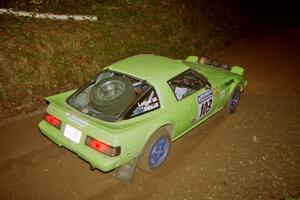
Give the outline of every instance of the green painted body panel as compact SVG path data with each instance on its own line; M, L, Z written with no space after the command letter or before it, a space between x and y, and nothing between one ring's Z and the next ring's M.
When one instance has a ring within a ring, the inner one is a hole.
M146 80L153 86L158 86L163 83L182 72L188 69L188 67L180 62L176 60L169 58L160 56L152 55L144 54L146 55L138 55L126 58L107 67L108 68L114 71L122 72L122 73L130 75L141 79Z
M62 123L60 130L56 128L44 121L39 123L40 131L58 145L63 146L72 151L95 167L103 171L109 171L127 163L139 155L150 136L159 128L169 124L172 128L172 137L174 141L190 130L206 120L221 109L227 101L234 88L238 85L243 89L247 83L242 76L236 73L213 67L193 62L176 60L164 57L151 55L138 55L130 57L115 63L106 68L144 80L147 80L155 89L158 95L160 103L160 108L133 118L125 120L113 122L109 122L97 119L86 114L82 113L69 105L66 100L75 90L45 98L50 102L46 112L60 119ZM192 69L198 72L207 78L211 85L211 88L203 88L178 102L167 81L188 69ZM85 145L85 139L87 135L104 142L112 146L121 146L121 154L116 157L111 157L98 152ZM213 93L213 100L212 109L203 118L197 119L198 111L199 106L197 100L201 94L208 92L210 89ZM64 130L67 124L81 131L82 135L79 144L74 143L64 136Z

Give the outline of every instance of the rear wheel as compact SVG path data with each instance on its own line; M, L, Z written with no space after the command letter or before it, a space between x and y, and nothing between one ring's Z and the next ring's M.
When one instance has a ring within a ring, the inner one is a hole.
M138 163L139 168L140 168L145 171L151 172L162 166L167 159L170 151L171 145L171 138L170 134L166 129L162 128L156 131L150 138L146 144L139 158Z

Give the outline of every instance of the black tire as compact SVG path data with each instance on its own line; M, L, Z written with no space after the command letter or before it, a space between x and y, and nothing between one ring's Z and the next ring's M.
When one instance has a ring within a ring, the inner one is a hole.
M234 113L236 110L238 106L240 100L241 92L240 88L238 85L233 91L229 98L227 103L225 107L225 113L230 114Z
M160 128L151 136L144 147L143 151L142 152L139 157L138 162L137 164L139 168L147 172L152 172L162 166L166 161L168 157L171 147L171 134L164 128ZM166 145L161 145L164 144Z
M124 77L118 76L114 76L105 79L99 82L92 88L90 96L90 102L92 107L96 110L105 114L114 115L120 113L124 109L129 106L129 104L133 101L135 97L135 93L132 85L129 79Z

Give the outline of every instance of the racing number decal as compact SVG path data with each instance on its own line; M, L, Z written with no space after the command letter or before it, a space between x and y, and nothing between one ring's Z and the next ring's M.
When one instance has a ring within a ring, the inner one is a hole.
M201 107L199 111L199 113L198 117L200 118L210 111L212 104L212 99L209 99L209 100L202 103L200 107Z
M198 113L197 118L199 119L206 115L211 109L212 108L213 100L213 92L210 90L207 91L197 97L198 103Z

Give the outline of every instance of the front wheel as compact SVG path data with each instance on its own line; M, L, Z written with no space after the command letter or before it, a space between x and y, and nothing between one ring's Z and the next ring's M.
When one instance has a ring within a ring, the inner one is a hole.
M162 128L162 129L157 130L150 138L146 144L139 158L138 163L139 168L140 168L145 171L151 172L163 165L163 164L167 159L170 151L171 145L171 138L170 133L166 130Z
M241 94L240 87L236 87L232 93L227 104L225 108L225 112L231 114L235 112L238 106L240 99Z

